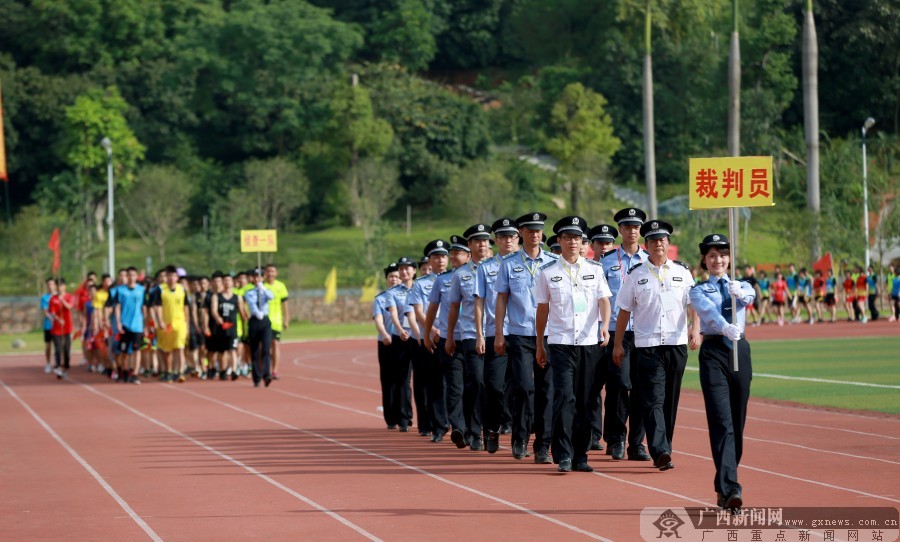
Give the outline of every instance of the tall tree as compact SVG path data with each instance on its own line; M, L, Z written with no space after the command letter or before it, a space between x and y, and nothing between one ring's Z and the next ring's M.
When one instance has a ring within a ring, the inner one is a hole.
M648 198L648 210L653 218L657 216L656 177L655 151L653 93L652 46L651 36L652 32L651 20L652 21L651 0L646 0L645 9L644 49L645 51L643 69L643 118L645 165L645 176Z
M739 23L740 17L738 7L738 0L732 0L732 29L729 53L728 80L729 101L728 116L728 136L727 141L728 151L731 156L740 156L740 120L741 104L740 100L741 88L741 68Z
M814 225L812 255L814 259L818 258L820 251L818 236L817 216L820 210L819 161L819 119L818 96L818 48L812 0L806 0L803 29L802 52L804 109L804 126L806 143L807 183L807 202L808 208L814 216Z
M170 239L187 225L190 200L194 192L194 185L184 173L171 166L150 165L144 168L138 173L134 186L118 200L129 222L144 242L157 250L161 263L166 261L166 245Z
M574 213L579 210L580 186L588 177L603 177L612 157L621 146L621 142L613 133L612 119L604 109L607 103L603 95L586 88L580 83L572 83L565 88L552 109L550 117L551 135L546 144L548 151L560 160L561 172L569 177L571 207Z

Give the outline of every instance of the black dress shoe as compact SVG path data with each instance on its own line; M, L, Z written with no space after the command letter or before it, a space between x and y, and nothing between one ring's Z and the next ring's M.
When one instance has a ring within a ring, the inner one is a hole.
M418 436L425 437L429 436L431 432L427 431L420 430L419 432L418 430Z
M483 444L481 439L479 438L473 438L470 444L470 449L473 451L482 451L483 449Z
M500 433L504 435L511 434L511 425L509 424L504 424L501 429Z
M641 461L651 461L652 459L648 453L643 445L639 445L636 447L631 447L627 450L627 454L628 460Z
M264 377L264 381L265 387L269 387L272 381L272 378L267 376L268 377Z
M557 470L560 472L572 472L572 460L567 458L566 459L562 459L559 463Z
M520 460L525 457L525 450L526 446L524 441L514 441L512 445L512 454L515 459Z
M675 467L674 462L673 464L671 461L660 467L659 468L660 471L664 471L674 469Z
M590 446L590 450L601 451L604 449L604 448L599 439L593 439L591 442Z
M535 452L534 461L537 464L552 464L552 461L547 451L543 450Z
M432 434L431 441L432 442L438 443L443 441L444 436L444 432L436 432Z
M666 452L662 452L654 461L654 465L661 470L667 470L665 467L670 463L671 459L670 454Z
M725 495L722 494L717 492L717 507L723 509L725 508L727 500Z
M388 430L395 430L397 426L395 425L397 424L388 424L387 427Z
M492 454L497 452L499 449L499 433L494 431L490 431L487 438L486 443L486 448L487 452Z
M741 489L736 489L731 492L725 500L725 508L733 510L737 510L741 508L743 503L742 497L742 493Z
M588 463L584 462L585 463L579 463L574 465L574 470L578 472L592 472L595 470Z
M399 432L404 432L404 433L409 431L409 427L406 425L400 425L399 428Z
M457 429L453 429L451 433L451 441L455 444L457 448L461 449L466 447L467 445L466 439L464 435L461 430Z
M610 444L609 447L611 457L615 460L622 460L625 456L625 447L624 443L616 443L614 444Z

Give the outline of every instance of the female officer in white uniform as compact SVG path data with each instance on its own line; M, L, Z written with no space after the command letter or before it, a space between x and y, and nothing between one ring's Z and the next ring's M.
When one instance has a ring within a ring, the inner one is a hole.
M737 479L737 470L742 454L742 441L752 374L750 347L743 334L745 325L745 308L755 300L755 291L748 283L730 279L727 274L730 262L730 245L726 235L714 234L704 238L700 245L701 267L709 272L709 279L691 289L691 303L696 315L692 341L695 344L697 329L703 335L699 353L700 379L707 415L711 448L716 471L714 482L719 507L735 510L742 507L742 488ZM734 371L731 352L736 339L738 350L738 371ZM737 313L732 315L732 296L736 299Z

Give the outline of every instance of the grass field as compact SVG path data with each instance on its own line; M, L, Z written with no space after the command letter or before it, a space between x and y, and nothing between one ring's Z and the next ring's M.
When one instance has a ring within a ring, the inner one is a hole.
M817 406L900 414L900 337L863 338L774 341L757 341L752 343L752 353L754 377L751 392L753 397L795 402ZM301 340L358 337L372 337L374 350L374 329L370 323L337 324L321 324L299 323L291 326L284 336L285 340ZM42 347L42 335L38 333L17 334L0 337L0 353L19 353L40 351ZM683 384L686 389L700 390L697 353L691 351ZM764 375L775 375L894 386L889 388L835 383L780 379ZM20 349L12 349L11 344L14 338L22 338L27 345ZM73 346L74 351L81 347L77 341Z
M856 338L777 341L756 341L751 344L754 376L750 392L753 397L790 401L809 405L900 414L900 337ZM684 388L700 390L697 353L691 351L683 383ZM767 377L766 374L893 386L893 388L883 388L836 383L815 382Z

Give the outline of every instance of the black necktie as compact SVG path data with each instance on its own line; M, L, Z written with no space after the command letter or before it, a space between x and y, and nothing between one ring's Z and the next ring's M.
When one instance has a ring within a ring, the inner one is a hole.
M727 286L727 281L723 279L719 279L719 289L722 299L721 313L722 315L728 323L733 323L732 301Z

